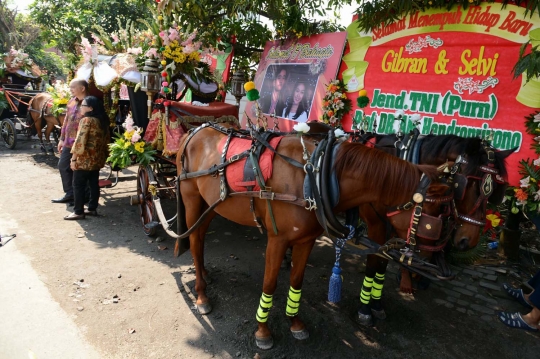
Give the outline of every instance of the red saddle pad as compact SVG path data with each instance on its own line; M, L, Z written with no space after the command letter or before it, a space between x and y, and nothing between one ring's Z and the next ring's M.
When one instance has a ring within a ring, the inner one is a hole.
M233 191L238 192L247 191L247 186L253 186L253 190L257 192L260 188L256 181L244 182L244 168L247 158L245 158L226 166L225 171L226 179L229 186ZM259 159L259 166L263 176L264 181L271 177L273 168L272 163L275 153L265 148L262 153ZM226 156L226 160L230 159L233 155L241 153L251 147L252 141L247 139L233 138L230 143ZM268 142L275 150L283 137L274 137ZM222 152L227 139L225 136L220 142L218 146L220 152Z

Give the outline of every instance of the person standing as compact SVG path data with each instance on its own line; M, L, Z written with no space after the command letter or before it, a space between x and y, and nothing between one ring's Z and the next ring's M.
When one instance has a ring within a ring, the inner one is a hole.
M71 150L77 134L79 122L83 116L81 112L81 103L88 93L88 84L86 80L82 79L75 79L71 81L69 86L72 97L67 104L66 116L61 130L61 134L58 145L58 151L60 155L58 166L62 182L64 192L64 196L56 199L52 199L52 203L71 203L74 201L73 186L73 172L69 165L72 157Z
M266 114L280 116L282 113L285 106L281 93L284 87L287 80L288 73L286 67L276 67L276 73L274 79L272 83L273 89L271 93L263 98L259 102L262 112Z
M82 112L84 116L80 121L76 138L71 149L72 156L71 163L71 168L73 172L74 206L74 212L69 215L64 217L65 220L75 220L84 219L86 215L90 215L97 216L97 209L100 192L99 185L99 170L104 166L108 154L109 132L109 121L107 117L101 100L93 96L86 96L81 104ZM84 211L85 194L87 186L90 188L90 195L88 203L88 209Z

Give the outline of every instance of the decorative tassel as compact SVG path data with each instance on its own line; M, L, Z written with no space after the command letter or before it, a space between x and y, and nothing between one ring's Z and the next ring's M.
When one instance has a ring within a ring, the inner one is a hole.
M337 303L341 300L342 282L341 270L339 266L334 265L330 279L328 297L328 301L332 303Z
M347 241L354 237L355 229L352 225L346 225L349 229L349 233L347 238L342 238L336 239L336 243L335 247L336 251L336 260L333 268L332 273L329 284L328 301L332 303L338 303L341 299L341 291L343 279L341 275L340 262L341 255L341 251Z

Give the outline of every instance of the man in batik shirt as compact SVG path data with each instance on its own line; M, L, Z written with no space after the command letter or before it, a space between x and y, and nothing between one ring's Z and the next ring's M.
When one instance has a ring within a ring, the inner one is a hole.
M74 199L73 188L73 172L70 166L72 156L71 149L76 138L80 120L84 117L81 110L81 106L82 100L88 95L88 84L86 80L82 79L73 79L70 84L70 90L72 97L67 105L66 116L61 130L61 134L58 145L58 150L60 154L58 165L64 192L64 196L60 198L51 200L54 203L73 203Z

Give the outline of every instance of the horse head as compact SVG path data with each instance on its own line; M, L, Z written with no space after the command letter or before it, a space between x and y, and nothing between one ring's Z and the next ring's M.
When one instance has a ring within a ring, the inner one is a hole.
M479 139L469 139L463 153L457 156L455 164L452 170L455 172L454 181L455 190L454 197L454 213L456 220L456 230L454 234L453 243L458 250L465 250L475 247L479 241L481 228L485 223L486 209L487 203L498 204L502 202L507 185L507 174L505 159L517 149L498 151Z

